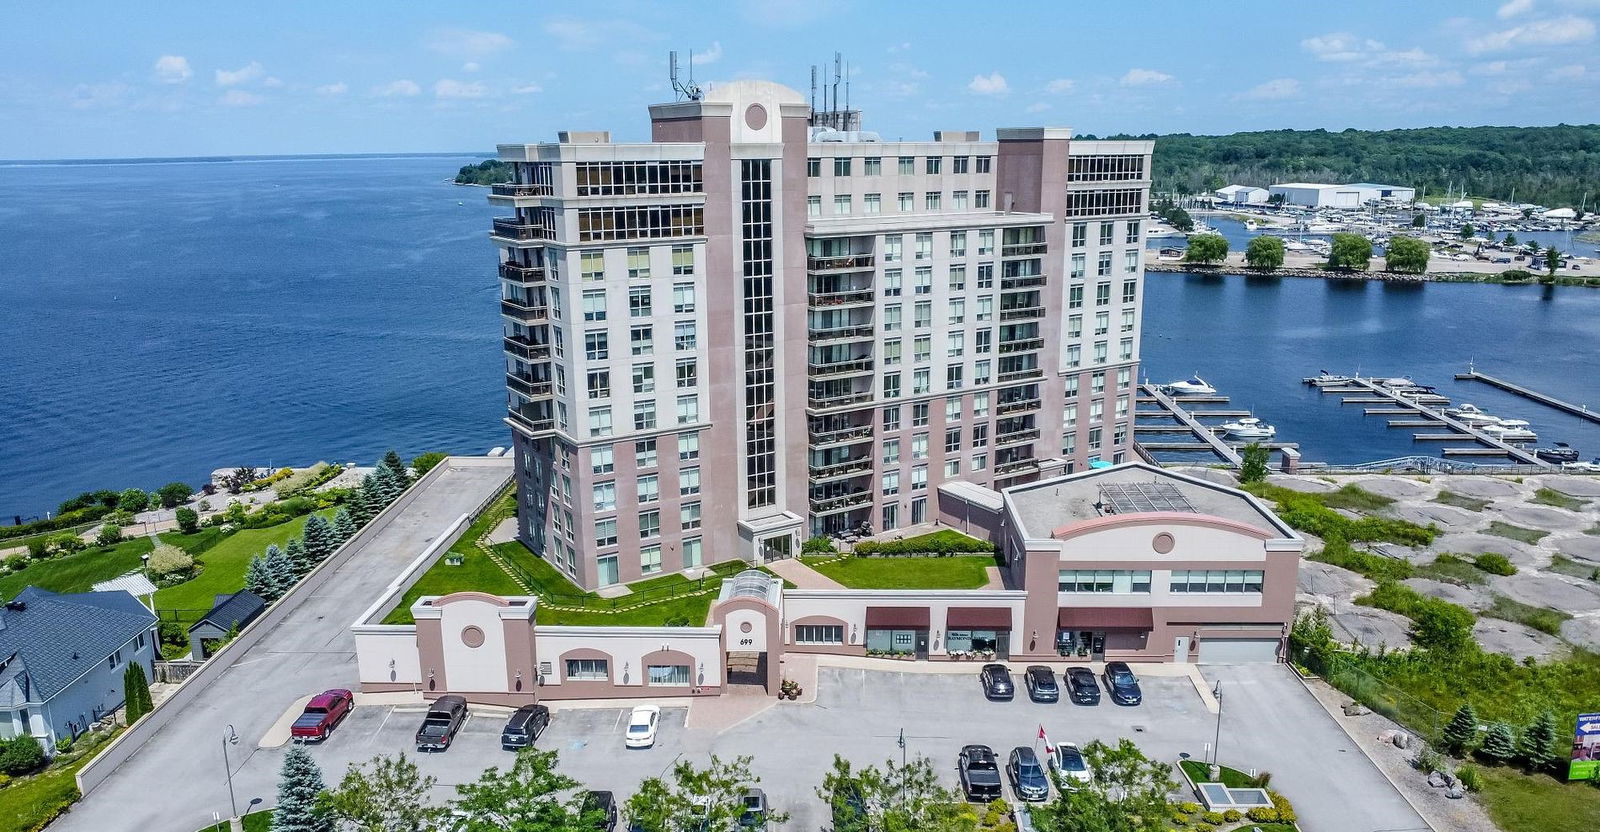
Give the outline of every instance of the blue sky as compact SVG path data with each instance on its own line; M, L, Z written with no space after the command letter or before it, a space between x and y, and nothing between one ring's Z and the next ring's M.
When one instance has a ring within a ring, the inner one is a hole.
M266 4L75 2L68 12L55 4L0 1L0 159L486 150L498 142L550 140L559 129L611 129L618 139L646 138L646 104L668 99L666 53L695 51L697 80L766 77L806 91L810 66L841 50L853 67L852 102L886 138L925 137L931 130L1043 124L1090 132L1224 132L1284 128L1376 128L1439 125L1592 123L1600 120L1600 0L1232 2L887 3L838 0L534 3L277 2Z

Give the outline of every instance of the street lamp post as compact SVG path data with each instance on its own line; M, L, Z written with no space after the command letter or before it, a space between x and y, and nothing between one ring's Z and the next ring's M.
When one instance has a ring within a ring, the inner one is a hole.
M237 745L239 738L233 726L229 724L222 738L222 749L224 757L225 771L230 798L231 818L238 818L239 814L237 810L236 800L231 778L231 765L228 755L228 746Z
M1214 781L1220 780L1220 759L1218 751L1218 746L1220 742L1220 724L1222 716L1222 695L1220 691L1220 679L1215 683L1213 694L1217 704L1217 714L1216 725L1212 750L1212 764L1210 768L1210 775Z

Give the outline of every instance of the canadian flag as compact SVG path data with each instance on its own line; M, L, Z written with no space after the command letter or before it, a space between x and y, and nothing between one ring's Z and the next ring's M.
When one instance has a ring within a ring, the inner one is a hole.
M1047 754L1053 754L1055 749L1053 745L1050 741L1045 730L1041 724L1038 730L1038 738L1044 742L1045 750Z

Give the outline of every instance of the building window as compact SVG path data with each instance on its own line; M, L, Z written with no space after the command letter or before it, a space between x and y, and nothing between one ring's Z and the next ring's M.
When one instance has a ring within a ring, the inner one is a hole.
M696 295L694 283L680 283L673 286L673 311L677 314L689 314L695 312L696 302Z
M700 478L700 471L698 467L682 469L679 474L680 496L687 496L699 494L701 489Z
M931 156L925 158L925 173L931 175L937 174L941 173L942 167L942 157Z
M864 157L864 164L863 175L870 176L882 175L882 161L881 157Z
M649 248L629 248L627 252L628 264L628 279L633 280L647 280L651 277Z
M821 158L807 158L807 174L808 178L816 178L821 176Z
M980 156L975 159L975 169L977 173L991 173L992 157Z
M607 316L605 290L585 290L582 295L583 313L585 322L597 322L606 320Z
M654 438L635 442L636 465L639 469L644 470L656 467L658 463L657 442Z
M807 197L807 216L810 218L816 218L821 216L821 195L811 195Z
M658 537L660 533L660 510L655 510L641 512L639 516L639 538L644 539ZM656 556L657 566L659 570L659 547L653 547L657 549Z
M882 420L883 428L887 431L895 431L900 429L901 423L901 408L897 406L886 408L882 411Z
M881 481L882 494L886 496L892 496L899 494L899 479L900 475L898 471L887 471L882 474Z
M654 365L648 364L642 364L632 367L632 381L634 393L642 395L655 392L655 374Z
M583 281L600 281L604 279L604 252L598 251L581 252L580 259L580 276Z
M692 246L673 246L672 251L673 275L692 275L694 271L694 250Z
M897 170L899 175L905 176L910 175L914 175L914 157L908 156L899 156L898 161Z
M916 427L928 426L929 421L929 406L927 402L922 402L913 404L911 426Z
M586 359L590 361L600 361L609 359L608 335L605 331L585 332L585 345Z
M1105 246L1113 244L1115 223L1111 221L1104 221L1099 224L1099 245Z
M993 651L997 649L999 633L1005 631L987 630L951 630L946 633L946 649L951 653L965 653L983 651Z
M702 522L701 504L696 502L682 504L680 508L680 525L682 529L688 530L701 528Z
M977 247L977 255L982 257L994 254L995 238L995 233L993 229L979 231L979 241Z
M680 425L697 423L699 420L697 395L690 395L677 397L677 423Z
M863 210L865 214L874 215L881 213L881 194L875 193L864 194L863 201Z
M696 324L692 322L677 322L674 328L674 349L679 352L691 352L696 349L697 341Z
M634 419L634 429L638 431L650 430L655 428L657 423L656 407L654 401L635 402L633 411Z
M610 397L610 372L605 370L597 370L586 373L588 398L593 399L604 399Z
M968 192L964 190L952 191L952 209L955 211L964 211L968 210Z
M565 678L570 681L609 681L608 661L604 659L568 659L566 663Z
M795 625L795 644L843 644L844 630L843 625Z
M952 157L952 173L959 174L968 173L970 157L960 156Z
M991 207L991 192L986 189L974 190L974 208L979 209L987 209Z
M935 211L940 210L942 202L942 194L939 192L929 192L925 194L925 209L929 211Z
M611 435L613 426L611 407L595 407L588 410L589 433L590 437L601 437Z
M637 477L638 502L642 504L655 502L659 500L659 477L653 474Z
M595 521L595 541L597 547L616 545L618 541L617 532L617 522L615 518L610 518Z
M698 537L683 539L682 555L684 568L688 569L700 567L703 561L703 550L702 539Z
M691 668L687 665L650 665L647 669L648 686L689 686L691 679Z
M967 235L965 231L955 231L950 233L950 258L962 258L966 256L967 250Z
M833 175L837 177L847 177L851 175L852 159L848 157L842 158L833 158Z
M631 318L651 317L653 308L651 292L648 287L636 287L629 290L629 308Z
M914 193L910 192L899 192L897 198L898 210L903 213L908 213L914 211Z
M614 469L614 455L611 446L591 448L590 454L592 473L599 475L612 473Z
M680 434L678 438L679 461L699 459L699 452L698 433L692 433Z
M610 511L616 508L616 492L615 483L596 483L593 487L593 502L595 511Z
M1122 302L1126 304L1134 303L1137 297L1137 280L1124 280L1122 290Z
M1258 594L1262 592L1264 572L1260 570L1172 570L1169 588L1172 593L1247 593Z
M698 381L697 366L697 359L678 359L676 366L676 385L678 389L691 389L697 386Z
M1147 570L1076 570L1064 569L1059 571L1058 592L1134 594L1148 594L1151 589L1151 572Z
M851 213L851 207L852 199L850 195L835 195L833 202L833 213L836 215L847 215Z
M1102 252L1098 255L1097 262L1097 276L1109 276L1112 271L1112 256L1110 252Z
M630 335L630 351L633 356L645 356L653 354L653 332L651 326L640 326L631 328Z

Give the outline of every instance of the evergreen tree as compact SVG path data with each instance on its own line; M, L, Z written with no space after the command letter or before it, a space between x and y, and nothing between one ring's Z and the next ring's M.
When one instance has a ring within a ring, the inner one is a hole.
M410 475L408 466L404 463L396 451L390 449L379 464L380 468L389 470L404 487L410 485Z
M404 486L390 469L380 466L374 474L374 482L380 501L380 506L386 507L398 497Z
M280 771L277 806L271 820L270 828L272 832L334 832L333 819L321 810L319 803L324 784L319 767L302 745L295 744L286 753Z
M126 722L131 725L151 709L152 704L147 681L142 664L138 661L131 661L124 672L125 714Z
M269 544L263 556L267 583L271 593L270 600L275 600L283 595L293 584L295 580L293 568L277 544Z
M1520 739L1517 757L1530 771L1538 771L1548 769L1565 755L1559 739L1555 716L1548 710L1540 713L1524 730Z
M1475 711L1470 703L1465 703L1456 712L1442 732L1443 746L1451 753L1459 756L1471 748L1477 736L1478 722Z
M1509 724L1502 722L1494 722L1489 724L1488 730L1478 752L1484 759L1497 763L1504 763L1510 760L1515 756L1517 747L1515 734Z
M333 550L337 544L333 539L331 528L323 517L317 514L313 514L308 517L305 525L303 542L309 563L313 566L323 561Z
M341 543L353 537L357 530L355 521L350 511L342 507L336 511L331 528L335 539Z
M382 497L376 473L369 473L363 477L360 492L357 497L357 503L360 507L362 515L359 519L363 523L369 521L379 513L386 504Z
M253 594L266 600L271 600L272 585L267 570L267 566L262 556L258 555L252 557L246 569L244 588Z
M291 565L296 575L303 575L310 571L317 563L310 558L307 547L301 538L294 538L289 540L284 549L284 554Z

